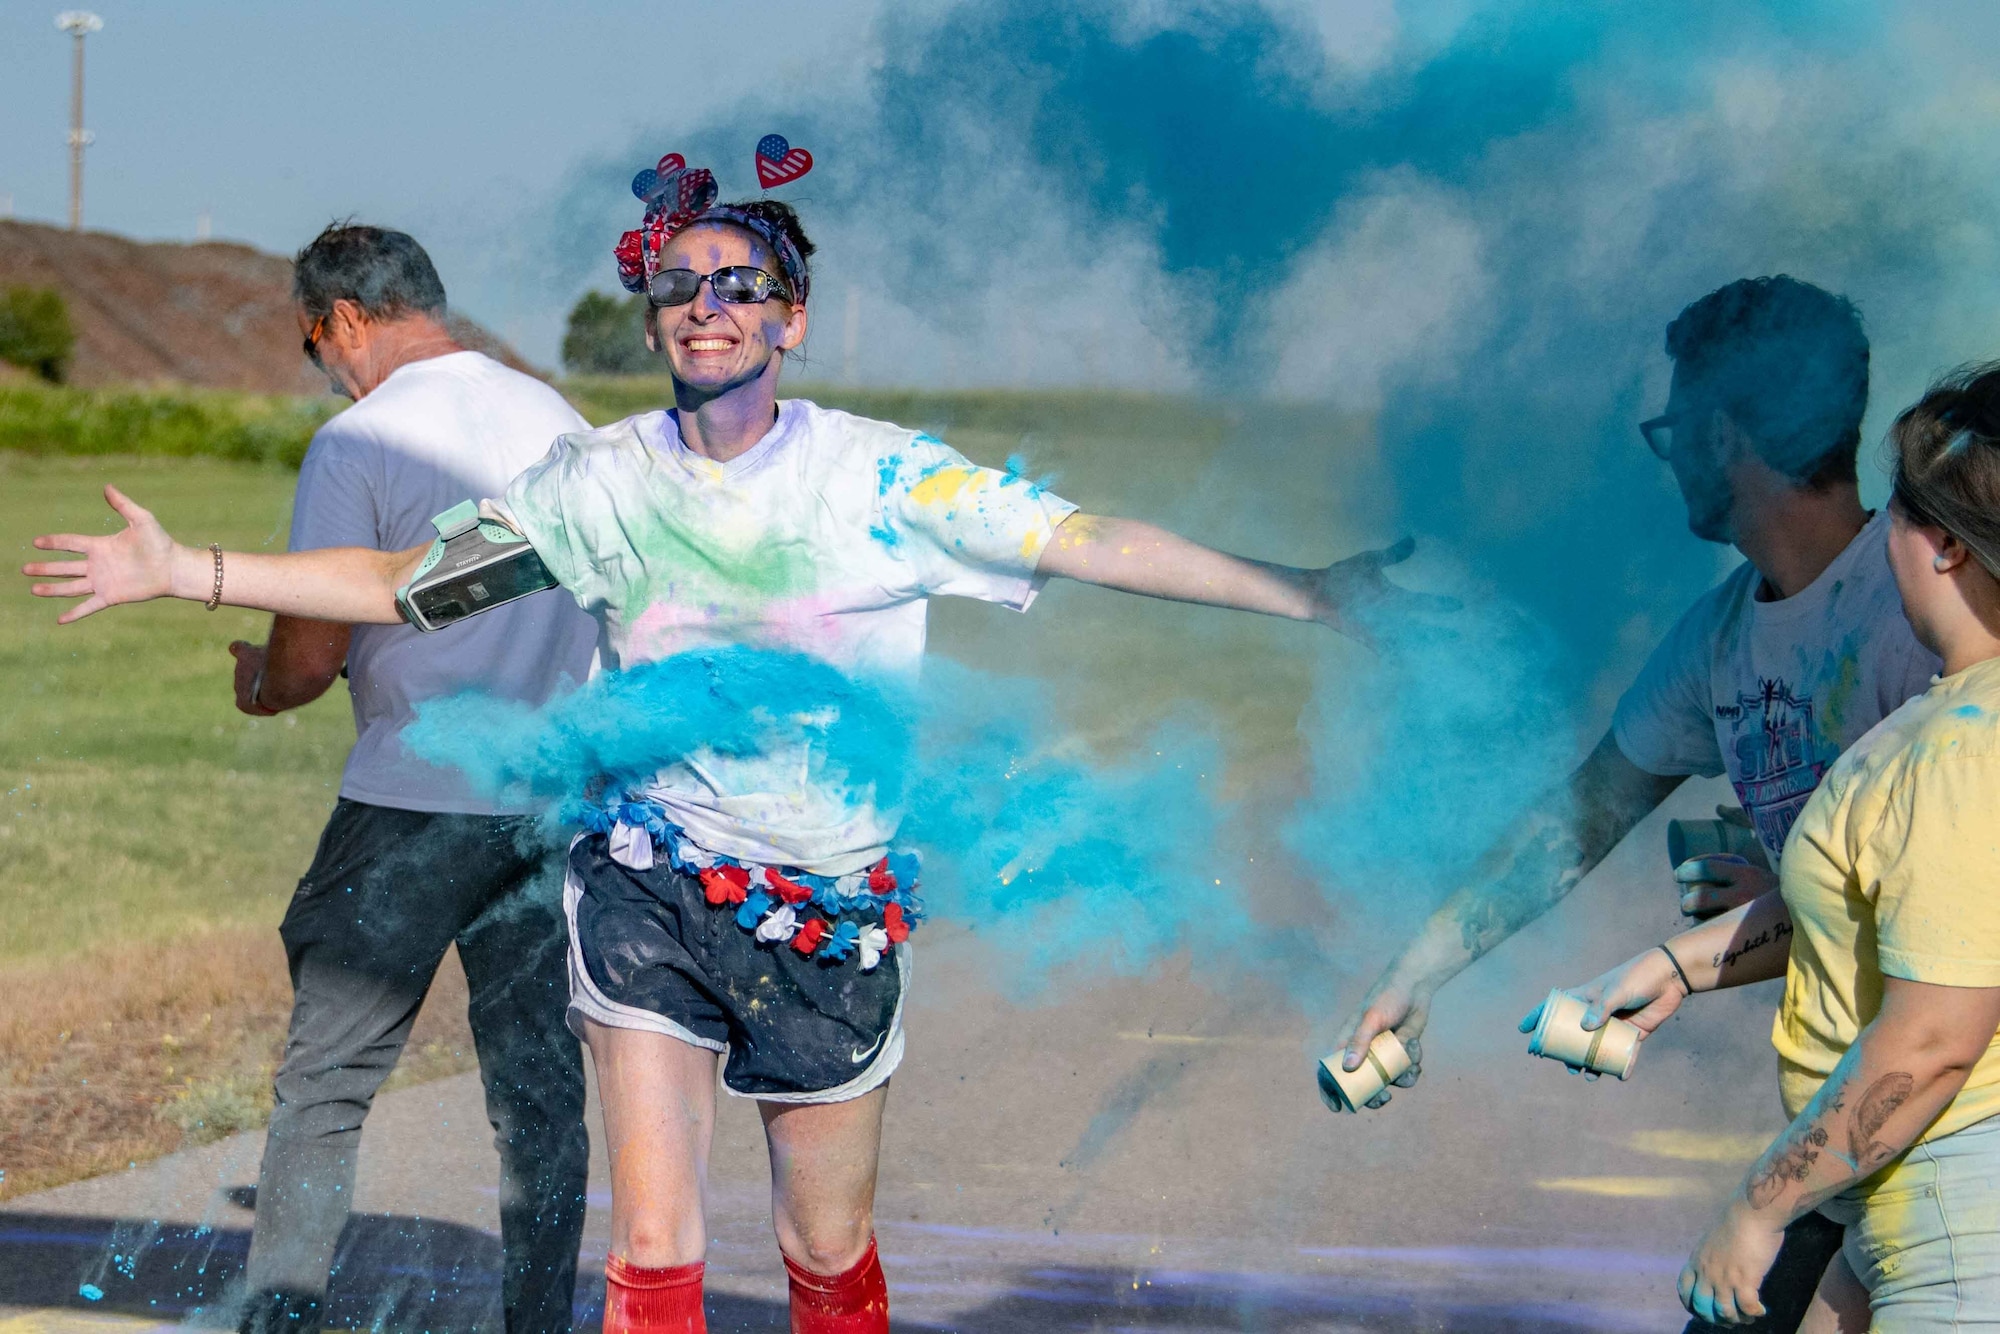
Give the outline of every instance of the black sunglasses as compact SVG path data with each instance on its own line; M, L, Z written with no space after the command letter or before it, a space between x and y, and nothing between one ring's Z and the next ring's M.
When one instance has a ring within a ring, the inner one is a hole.
M322 316L315 320L311 333L303 340L302 347L304 356L317 368L323 368L317 348L322 335L326 317Z
M732 304L759 304L775 296L788 301L792 299L788 288L778 279L759 267L748 265L725 266L705 275L683 268L664 270L653 276L647 284L647 295L654 306L669 307L690 303L695 299L703 282L708 282L717 301Z
M1672 433L1679 424L1700 415L1702 408L1686 408L1679 411L1665 414L1643 421L1639 425L1639 430L1648 447L1658 458L1665 460L1669 458L1672 447Z

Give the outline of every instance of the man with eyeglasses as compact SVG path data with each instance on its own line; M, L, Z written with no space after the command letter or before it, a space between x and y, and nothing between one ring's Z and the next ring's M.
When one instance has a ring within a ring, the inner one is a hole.
M471 988L468 1012L501 1161L502 1297L508 1334L569 1330L585 1202L588 1149L580 1046L565 1024L568 993L559 863L541 844L530 806L503 807L476 796L461 775L408 755L398 738L421 701L475 687L535 705L592 669L596 627L569 599L533 598L502 607L440 637L406 626L340 625L276 615L267 645L234 644L237 707L263 717L313 701L347 670L357 731L334 811L281 927L296 995L258 1187L241 1328L262 1331L318 1329L335 1248L350 1209L361 1126L378 1088L394 1067L445 950L456 943ZM561 435L589 427L550 386L457 344L445 326L445 291L427 254L408 234L369 226L334 224L295 257L294 298L306 355L353 404L319 429L300 470L290 547L402 550L431 538L431 519L469 495L499 494Z
M1447 981L1563 898L1639 822L1690 776L1726 773L1773 867L1794 819L1837 755L1901 703L1927 689L1940 661L1916 641L1903 612L1886 557L1886 515L1866 512L1859 498L1856 459L1867 392L1869 348L1857 313L1846 300L1787 276L1736 281L1687 306L1667 329L1666 349L1675 366L1665 413L1641 424L1644 441L1673 469L1696 537L1737 547L1746 561L1684 614L1619 702L1609 731L1575 772L1522 825L1527 832L1484 864L1505 867L1492 880L1464 886L1430 917L1373 985L1344 1039L1346 1068L1355 1069L1376 1033L1393 1029L1412 1053L1412 1069L1397 1084L1415 1083L1430 1000ZM1788 1230L1786 1250L1766 1281L1761 1330L1794 1330L1840 1237L1839 1227L1811 1213ZM1776 887L1770 871L1706 857L1676 869L1685 914L1708 917Z

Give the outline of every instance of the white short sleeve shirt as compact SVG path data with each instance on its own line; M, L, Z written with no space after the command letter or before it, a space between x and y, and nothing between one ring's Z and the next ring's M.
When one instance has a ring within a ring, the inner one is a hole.
M1926 690L1942 664L1914 636L1902 608L1886 554L1887 514L1879 512L1813 583L1788 599L1758 601L1761 574L1747 562L1695 603L1655 651L1615 711L1612 734L1624 755L1640 768L1658 775L1727 774L1775 865L1795 819L1836 757L1900 705Z
M610 665L635 665L714 645L745 645L804 653L859 674L913 672L924 653L927 599L938 594L972 597L1026 610L1040 586L1034 571L1055 529L1076 508L1023 477L974 465L933 436L796 400L784 400L771 430L745 454L720 464L689 451L670 412L655 412L563 438L505 492L505 509L559 581L602 623ZM816 771L814 757L802 751L747 756L703 751L668 765L646 790L698 844L717 854L834 876L862 869L884 855L896 818Z

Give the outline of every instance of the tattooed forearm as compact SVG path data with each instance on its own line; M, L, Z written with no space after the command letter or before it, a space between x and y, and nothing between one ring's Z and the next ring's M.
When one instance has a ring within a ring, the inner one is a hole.
M1773 946L1781 945L1788 951L1793 929L1792 923L1788 920L1777 923L1747 940L1713 956L1712 963L1720 971L1726 971L1748 955Z
M1509 865L1486 885L1463 895L1454 910L1462 947L1469 960L1478 959L1568 895L1585 874L1584 853L1577 839L1566 831L1553 828L1517 851Z
M1913 1095L1916 1081L1910 1073L1892 1072L1874 1081L1862 1095L1851 1117L1849 1129L1850 1156L1858 1173L1868 1173L1899 1152L1896 1146L1875 1138L1889 1118Z
M1830 1138L1823 1127L1816 1125L1803 1134L1791 1136L1777 1146L1754 1168L1746 1186L1746 1195L1753 1208L1762 1209L1771 1204L1788 1185L1803 1182Z

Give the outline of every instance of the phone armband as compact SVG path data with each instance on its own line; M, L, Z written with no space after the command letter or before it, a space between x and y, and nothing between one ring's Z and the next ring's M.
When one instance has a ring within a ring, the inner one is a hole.
M421 631L432 632L475 614L558 585L528 540L499 522L481 518L475 503L467 500L431 520L439 534L413 576L395 595L404 619Z

